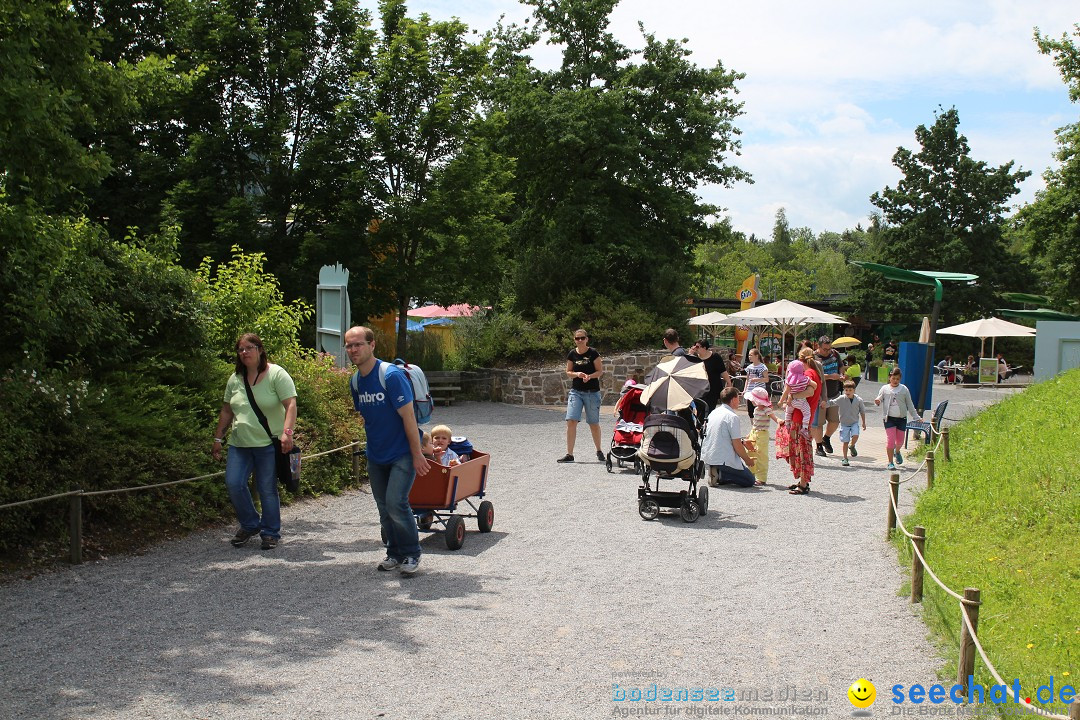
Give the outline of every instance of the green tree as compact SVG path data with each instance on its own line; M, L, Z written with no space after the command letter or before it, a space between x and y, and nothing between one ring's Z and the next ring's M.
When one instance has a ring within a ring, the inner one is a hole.
M778 265L785 265L791 262L793 256L791 228L787 219L785 210L782 206L776 212L771 241L768 246L770 253Z
M368 15L352 3L335 0L294 0L284 3L253 0L190 0L190 13L177 14L176 67L193 74L191 91L177 99L182 149L167 197L182 228L182 259L191 266L206 256L223 259L234 245L266 253L268 266L292 295L309 290L314 279L310 270L296 262L305 233L319 232L325 217L309 215L313 193L343 190L342 164L324 162L326 146L341 141L338 112L347 97L358 59L365 54L363 27ZM316 182L329 174L335 179Z
M527 314L558 305L562 297L592 286L605 293L623 293L618 283L597 282L604 277L638 278L643 305L671 310L687 294L692 251L706 234L707 218L719 210L700 201L696 190L704 183L727 185L750 177L728 161L738 151L738 129L733 125L742 108L733 98L739 75L720 65L704 69L691 62L689 49L681 42L660 40L642 29L642 46L634 50L617 41L607 27L617 0L525 0L534 9L531 27L503 29L496 55L500 73L494 88L493 108L505 116L505 129L494 146L517 161L510 242L515 306ZM542 39L562 48L562 66L546 73L535 69L521 49Z
M413 299L453 302L490 300L500 271L497 257L506 239L501 215L510 200L506 187L513 164L476 141L486 131L479 111L491 68L487 40L469 41L467 26L457 20L434 21L425 14L410 19L403 0L380 0L381 31L374 41L365 71L355 75L349 98L359 158L366 148L366 163L362 163L375 222L366 237L371 259L365 274L369 285L381 291L368 308L371 314L391 309L398 311L397 353L405 352L407 311Z
M0 200L6 203L32 202L46 211L66 211L82 200L82 193L98 184L111 170L111 159L96 140L102 131L125 121L132 106L124 71L99 58L99 45L65 2L53 0L0 0L0 28L4 40L0 44Z
M882 211L882 238L875 261L907 269L924 269L974 273L980 276L977 286L950 286L942 313L956 320L995 308L997 292L1016 287L1018 260L1009 255L1003 237L1003 217L1010 199L1019 192L1017 185L1031 173L1013 169L1013 161L996 168L971 158L967 140L959 131L959 116L955 108L936 113L933 126L918 125L914 133L921 148L917 153L902 147L893 155L893 163L904 175L897 185L872 194L871 202ZM931 296L911 285L883 282L875 273L857 273L855 301L859 310L886 314L925 313L930 306Z
M1036 199L1018 212L1014 225L1021 242L1020 250L1029 258L1039 277L1038 287L1063 308L1080 303L1080 213L1080 123L1072 123L1057 130L1058 149L1056 155L1058 166L1046 170L1043 175L1047 187L1036 195ZM1080 101L1080 47L1066 34L1055 40L1036 32L1035 39L1041 52L1052 57L1068 87L1070 99L1074 102ZM1080 38L1080 25L1075 25L1074 35Z

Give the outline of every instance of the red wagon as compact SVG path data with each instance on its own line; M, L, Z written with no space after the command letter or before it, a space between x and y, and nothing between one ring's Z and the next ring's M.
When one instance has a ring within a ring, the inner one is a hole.
M465 532L464 518L476 517L479 531L483 533L491 531L494 518L493 503L484 499L478 506L473 503L473 498L481 499L485 496L490 458L488 454L474 450L469 460L451 467L432 464L426 474L417 475L408 498L420 530L430 531L433 525L442 525L447 548L451 550L459 549L464 542ZM464 501L473 512L457 512L458 504Z

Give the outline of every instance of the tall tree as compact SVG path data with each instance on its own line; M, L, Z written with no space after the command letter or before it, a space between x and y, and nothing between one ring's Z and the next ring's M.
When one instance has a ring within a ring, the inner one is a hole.
M1032 261L1040 280L1039 286L1060 308L1075 307L1080 303L1080 185L1080 123L1072 123L1057 130L1058 149L1055 155L1059 166L1046 170L1043 176L1047 187L1036 195L1036 199L1017 213L1015 225L1022 240L1022 249ZM1035 38L1041 52L1052 57L1068 87L1070 100L1080 103L1080 47L1066 34L1055 40L1036 32ZM1080 39L1080 25L1075 25L1074 35Z
M101 58L99 38L92 35L64 1L52 0L0 0L0 25L3 35L0 53L0 200L6 203L31 201L45 211L67 212L80 205L85 192L98 184L112 169L111 159L97 140L99 134L127 120L132 107L126 73Z
M405 354L407 311L413 298L450 302L489 300L500 268L495 258L506 240L501 215L510 199L505 188L513 165L496 153L487 152L479 142L485 130L479 110L491 67L487 40L468 41L469 30L460 20L434 21L425 14L410 19L403 0L380 0L381 30L372 48L367 71L355 75L350 97L358 147L370 150L365 168L373 213L368 241L373 261L366 272L370 285L383 291L383 299L391 298L398 313L397 352ZM372 310L391 309L373 301Z
M336 139L338 109L347 99L362 34L358 32L368 15L353 3L340 0L288 0L279 3L260 0L191 0L190 19L175 31L182 35L181 67L200 70L191 93L181 108L186 147L169 197L183 230L183 260L193 265L206 254L222 260L234 245L267 253L268 268L278 276L289 294L309 290L314 275L296 265L304 230L317 232L322 218L308 217L312 175L322 172L321 155L312 150ZM323 192L334 183L322 183ZM326 172L341 170L332 165Z
M671 307L685 296L692 250L706 233L706 219L719 210L702 202L696 192L703 182L727 185L750 177L728 161L739 148L735 121L742 108L733 98L740 75L722 67L700 68L689 60L691 52L682 42L662 41L642 29L642 48L627 48L609 32L610 14L618 0L525 0L533 9L533 24L520 35L504 34L509 43L542 39L562 48L562 66L550 72L537 71L521 54L505 62L494 105L506 117L506 130L495 146L517 160L511 246L516 306L527 313L556 305L562 297L588 288L618 294L617 284L597 283L598 278L614 276L640 278L641 301L655 308Z
M914 132L921 149L916 153L902 147L893 155L893 163L904 175L897 185L872 194L871 202L882 211L883 234L878 262L909 269L921 269L976 273L980 277L977 286L949 286L944 313L953 318L967 317L995 307L998 292L1014 287L1019 261L1008 253L1003 238L1003 218L1010 199L1019 192L1017 185L1031 173L1013 169L1013 161L996 168L971 158L967 140L959 131L959 117L955 108L934 113L936 119L932 126L919 125ZM889 314L926 312L931 302L927 294L916 291L917 286L883 282L874 273L862 273L857 279L856 302L860 309Z

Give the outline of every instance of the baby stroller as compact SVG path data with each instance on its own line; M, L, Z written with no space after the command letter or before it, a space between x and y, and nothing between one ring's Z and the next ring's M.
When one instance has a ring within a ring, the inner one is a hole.
M694 423L671 411L658 414L650 415L645 419L642 444L637 453L642 469L642 486L638 488L639 513L644 520L653 520L658 516L661 508L677 509L684 522L691 523L708 512L708 487L698 487L698 482L704 475L704 465L701 460ZM680 480L689 483L684 490L660 490L662 480ZM650 481L652 472L656 472L655 489Z
M615 462L621 469L626 462L633 462L635 474L640 472L640 462L637 457L637 451L641 446L643 434L643 424L648 414L648 408L639 401L645 386L634 383L621 396L616 406L617 419L610 447L606 457L606 467L608 472L612 472Z

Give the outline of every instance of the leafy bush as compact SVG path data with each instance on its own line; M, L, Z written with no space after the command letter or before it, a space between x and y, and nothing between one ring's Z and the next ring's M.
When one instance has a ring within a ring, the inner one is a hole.
M202 291L202 296L209 307L209 326L207 330L212 348L222 357L231 358L235 357L235 342L241 334L251 332L258 334L268 354L275 356L299 351L299 326L314 313L312 307L301 300L285 303L277 278L264 270L265 256L261 253L245 253L237 246L233 246L233 259L215 268L209 257L203 260L196 273L197 281Z
M0 377L0 421L8 428L10 445L0 483L0 504L79 489L90 491L146 485L216 472L223 468L209 458L209 442L232 364L214 355L231 357L239 323L252 321L275 354L271 357L293 374L298 394L297 442L306 454L339 447L363 436L348 399L348 372L334 369L330 360L297 350L296 328L309 309L282 304L276 279L261 271L261 256L238 255L211 279L208 263L199 277L177 266L168 256L169 242L159 243L158 254L129 242L115 242L89 222L50 218L0 206L0 227L14 231L0 267L0 291L11 316L2 352L7 368ZM192 528L232 512L221 477L158 489L84 499L85 542L89 549ZM31 553L40 545L57 545L67 537L63 500L0 510L0 554ZM337 492L350 482L351 456L344 452L314 460L304 468L304 492ZM152 532L130 533L138 527Z
M297 420L294 441L305 455L341 447L365 436L361 423L353 408L348 386L352 370L335 367L332 357L304 351L274 361L286 369L293 379L297 390ZM301 492L310 494L335 493L350 485L351 456L348 450L324 456L303 464L301 475Z
M489 311L456 320L454 327L457 349L450 362L458 369L499 366L527 359L540 358L552 359L562 357L572 344L572 333L579 328L585 328L590 333L590 344L602 348L605 352L638 348L648 345L655 345L666 327L680 322L643 308L631 300L614 300L592 292L566 296L552 308L536 311L534 321L527 320L520 314L507 311Z

